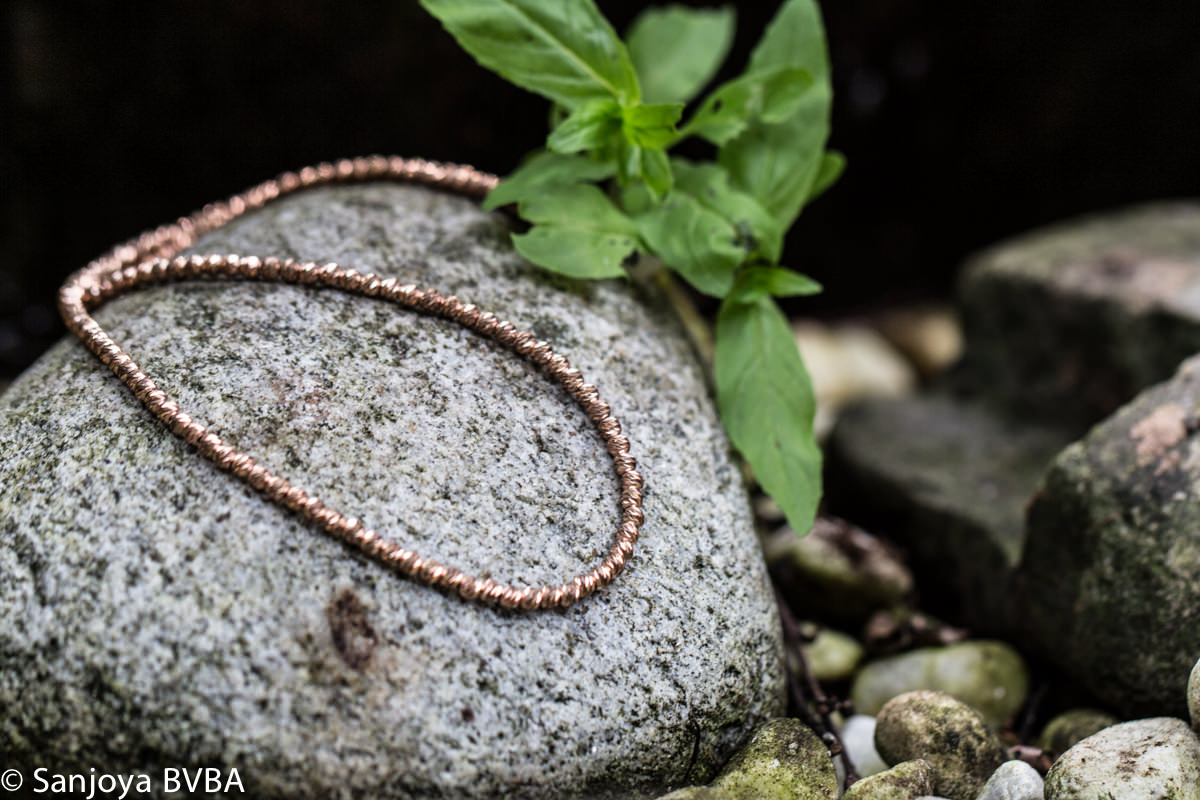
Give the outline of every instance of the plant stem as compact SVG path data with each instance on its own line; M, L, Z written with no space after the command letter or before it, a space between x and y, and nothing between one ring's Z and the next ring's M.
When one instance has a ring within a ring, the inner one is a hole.
M634 273L635 279L652 286L660 292L683 325L688 336L707 373L711 376L715 358L715 347L712 325L696 307L687 290L676 278L673 272L655 256L642 256Z
M785 646L793 652L798 659L801 675L795 675L791 669L787 669L790 698L802 720L818 734L829 748L831 755L841 759L845 774L844 784L847 789L859 779L855 767L843 742L832 716L834 712L848 708L847 704L835 697L826 695L814 675L803 651L803 643L812 639L801 630L781 592L776 586L775 594L785 640Z

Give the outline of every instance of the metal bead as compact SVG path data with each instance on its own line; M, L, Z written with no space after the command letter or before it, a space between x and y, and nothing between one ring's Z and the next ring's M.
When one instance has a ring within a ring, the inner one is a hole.
M288 172L219 203L210 203L194 214L147 232L105 254L69 278L59 292L59 307L68 327L175 434L278 504L303 514L328 531L414 580L453 591L463 598L512 609L528 610L566 606L579 601L614 579L625 568L642 522L642 478L610 408L569 362L548 344L460 298L409 285L399 286L397 280L328 263L318 264L249 255L180 255L196 238L280 197L302 189L336 181L389 179L432 186L480 199L498 183L497 177L463 166L375 155L306 167L297 172ZM320 284L371 297L380 297L406 307L446 317L500 343L541 368L575 398L603 438L621 482L620 501L621 523L615 543L599 566L560 585L513 587L488 578L477 579L454 568L421 559L417 554L379 536L356 519L341 514L226 443L186 413L112 339L88 312L121 292L156 282L193 279L274 281L296 284Z

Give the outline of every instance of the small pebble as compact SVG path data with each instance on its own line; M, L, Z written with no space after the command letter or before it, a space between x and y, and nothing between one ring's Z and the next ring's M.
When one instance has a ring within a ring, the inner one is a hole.
M914 369L898 351L881 335L863 324L844 324L833 328L811 321L792 323L792 331L803 358L812 383L817 406L814 427L818 439L822 439L831 429L841 407L854 400L867 397L902 395L912 391L917 383Z
M1025 701L1029 687L1028 671L1021 656L1007 644L994 641L967 641L943 647L923 648L872 662L860 670L850 695L857 711L875 715L889 699L909 691L930 690L945 692L977 710L992 727L1000 728L1008 717L1016 713Z
M1060 757L1048 772L1045 782L1045 800L1200 800L1200 739L1183 720L1170 717L1159 717L1126 722L1108 727L1077 744Z
M855 714L846 720L841 731L841 739L859 776L866 777L885 771L889 767L876 750L874 740L876 721L874 717L861 714Z
M1187 687L1188 708L1192 725L1195 730L1200 731L1200 660L1198 660L1190 675Z
M862 779L851 786L843 796L843 800L909 800L927 794L933 790L934 776L934 767L927 761L919 759L900 763L885 771Z
M865 652L856 639L842 632L827 628L821 628L813 642L802 647L812 673L818 681L833 683L850 680Z
M1119 723L1119 719L1109 713L1093 709L1072 709L1053 718L1046 726L1038 739L1037 744L1041 749L1057 755L1064 753L1076 744L1103 729Z
M805 536L797 536L790 528L784 527L765 538L762 544L767 563L790 604L803 616L857 627L869 617L873 611L900 603L913 588L912 574L899 559L893 549L874 536L846 521L822 515Z
M964 342L960 323L954 310L946 306L924 306L896 309L884 313L874 320L875 326L888 341L912 361L923 375L932 376L944 371L954 363L962 354Z
M1044 800L1044 780L1035 768L1023 761L1013 760L1004 763L994 771L977 800Z
M920 758L932 763L935 773L934 791L953 800L975 800L992 773L1008 759L1005 749L978 712L947 694L933 691L915 691L891 699L880 711L875 732L876 749L889 765Z

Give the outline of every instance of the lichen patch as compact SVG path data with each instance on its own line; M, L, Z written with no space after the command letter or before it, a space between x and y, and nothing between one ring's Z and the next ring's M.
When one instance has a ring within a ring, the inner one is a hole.
M1145 467L1159 460L1161 470L1179 463L1178 455L1171 461L1168 451L1187 436L1186 411L1178 404L1170 403L1157 408L1146 417L1132 427L1130 436L1135 440L1138 467Z

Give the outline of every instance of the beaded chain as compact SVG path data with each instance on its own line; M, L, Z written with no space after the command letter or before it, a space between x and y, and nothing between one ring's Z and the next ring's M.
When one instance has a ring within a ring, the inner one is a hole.
M569 606L613 581L631 557L643 519L641 478L620 425L594 387L546 343L461 299L334 264L233 255L180 256L197 238L280 197L305 188L341 182L389 180L424 185L479 199L497 183L497 178L469 167L394 157L374 156L321 164L285 174L122 244L71 276L59 292L59 308L68 328L102 361L167 428L221 468L228 471L276 503L307 518L335 537L413 580L485 604L529 610ZM355 518L346 516L228 444L182 410L99 325L90 312L119 295L150 285L187 280L255 280L323 287L379 299L455 322L526 358L566 390L592 421L604 442L619 478L621 518L613 547L598 565L564 584L518 587L471 575L429 559L384 538Z

